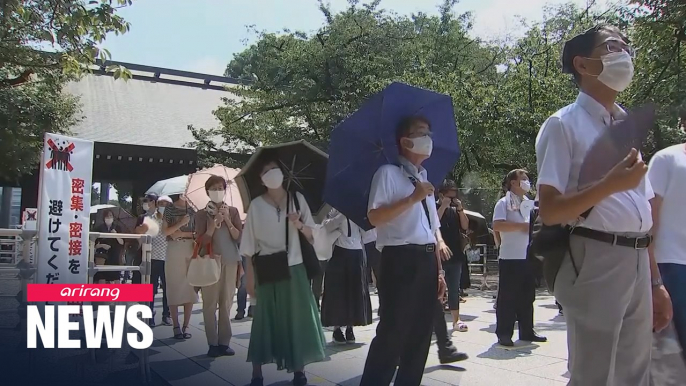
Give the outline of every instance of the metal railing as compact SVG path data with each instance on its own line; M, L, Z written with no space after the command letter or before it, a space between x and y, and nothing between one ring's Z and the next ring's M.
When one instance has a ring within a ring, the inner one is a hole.
M89 232L88 283L92 283L95 275L99 272L120 272L124 271L141 273L141 284L150 284L150 278L152 247L152 236L143 234L121 234ZM26 331L26 289L28 284L36 282L35 274L38 261L38 254L36 253L35 261L30 261L30 252L31 244L36 242L35 236L38 232L19 229L0 229L0 237L13 237L17 257L13 266L8 264L0 264L0 279L18 279L20 283L21 298L18 310L19 314L21 331ZM138 266L114 265L101 266L95 265L95 239L111 239L113 238L140 240L142 251L142 263ZM139 364L141 375L146 383L151 381L151 374L149 360L149 349L135 350L140 351ZM29 356L29 367L33 364L34 350L28 350ZM91 349L91 359L95 358L95 349ZM1 276L5 273L14 276ZM45 304L38 304L40 309ZM132 303L126 303L128 308ZM126 330L130 326L125 325Z

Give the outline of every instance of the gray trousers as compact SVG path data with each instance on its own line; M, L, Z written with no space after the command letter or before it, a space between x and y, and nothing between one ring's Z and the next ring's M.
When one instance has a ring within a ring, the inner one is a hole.
M579 272L578 278L568 255L563 263L555 282L555 297L563 307L567 323L568 347L568 368L571 375L568 386L648 386L652 343L652 302L648 251L618 246L573 235L570 240L572 256Z

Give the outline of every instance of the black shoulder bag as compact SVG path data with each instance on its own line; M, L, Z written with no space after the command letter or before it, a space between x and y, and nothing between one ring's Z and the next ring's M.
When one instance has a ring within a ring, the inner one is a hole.
M579 272L571 253L570 238L572 228L566 225L557 225L549 226L544 224L539 216L538 202L535 202L535 207L531 210L529 226L529 244L527 250L528 257L535 257L543 261L543 275L550 293L554 293L554 288L555 280L563 262L568 252L577 277ZM591 208L580 216L586 220L593 208Z
M288 258L288 246L289 242L288 227L289 220L286 215L285 221L286 243L284 251L266 255L261 255L257 254L252 257L252 260L256 278L257 284L264 284L275 283L288 280L290 279L290 274Z
M303 262L307 273L308 279L312 280L321 274L321 266L314 247L303 233L298 230L299 241L300 245ZM297 193L293 193L293 201L296 212L300 212L300 205Z

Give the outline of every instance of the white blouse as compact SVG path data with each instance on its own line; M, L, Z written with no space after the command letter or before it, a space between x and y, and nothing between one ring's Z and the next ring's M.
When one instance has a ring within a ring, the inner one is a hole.
M283 209L279 216L276 209L261 196L252 200L247 213L240 245L240 252L241 256L251 257L256 254L267 255L284 251L286 246L286 222L289 218ZM294 266L303 263L299 237L297 228L291 223L288 224L289 239L288 258L289 266ZM311 211L304 197L299 193L295 193L300 203L301 220L305 226L313 228L315 224ZM294 206L291 202L289 213L295 212Z

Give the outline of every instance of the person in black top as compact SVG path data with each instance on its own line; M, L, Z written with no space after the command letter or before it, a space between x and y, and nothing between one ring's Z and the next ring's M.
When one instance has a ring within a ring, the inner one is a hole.
M469 225L469 220L465 213L461 202L458 198L458 189L454 181L445 179L439 191L438 214L441 219L441 232L444 240L453 253L453 257L443 263L444 269L446 273L446 279L448 298L448 307L451 313L453 322L453 330L463 332L467 331L467 326L459 320L460 288L463 267L466 261L466 257L464 252L465 240L465 233L468 229Z
M122 262L124 240L120 238L98 238L95 243L96 255L104 256L106 260L105 265L123 265L123 260ZM114 223L114 217L113 212L108 208L103 211L104 222L96 227L94 231L101 233L122 233L121 227ZM95 283L102 282L118 282L120 279L121 272L98 272L93 279Z

